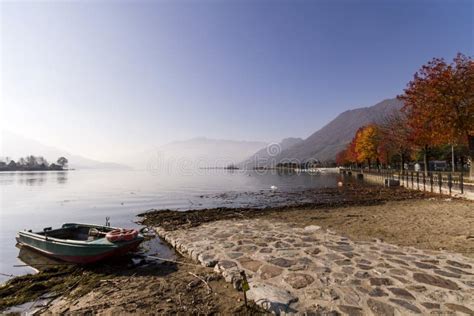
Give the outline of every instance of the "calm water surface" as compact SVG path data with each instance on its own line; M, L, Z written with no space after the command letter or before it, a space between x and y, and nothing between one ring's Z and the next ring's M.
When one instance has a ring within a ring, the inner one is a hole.
M331 174L318 175L300 174L287 174L272 172L262 174L246 171L204 170L179 174L168 174L162 175L146 171L75 170L60 172L26 172L0 173L0 205L1 209L0 220L0 254L1 260L0 273L18 275L31 272L29 268L12 267L22 263L17 257L19 252L15 239L17 231L25 229L41 230L47 226L57 227L66 222L82 222L104 224L106 216L110 216L112 226L133 227L136 214L152 208L188 209L220 206L221 200L204 199L199 196L227 192L250 192L269 189L273 184L281 191L301 190L307 188L335 187L337 183L337 175ZM9 278L0 274L0 283ZM248 205L253 201L244 201ZM236 201L236 206L243 202Z

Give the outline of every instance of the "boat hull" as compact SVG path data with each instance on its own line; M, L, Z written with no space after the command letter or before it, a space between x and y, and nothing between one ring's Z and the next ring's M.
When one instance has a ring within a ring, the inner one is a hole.
M87 264L92 263L113 257L120 256L137 249L139 245L144 239L141 235L131 241L109 242L106 238L90 241L83 241L53 238L42 235L38 233L23 231L18 233L17 242L21 245L27 247L47 256L71 263L82 264Z
M49 252L45 250L20 241L17 239L18 243L23 247L26 247L42 254L49 257L76 264L88 264L108 259L114 257L122 256L128 253L136 250L142 241L143 240L139 240L124 246L104 252L95 254L87 255L74 255L60 254Z

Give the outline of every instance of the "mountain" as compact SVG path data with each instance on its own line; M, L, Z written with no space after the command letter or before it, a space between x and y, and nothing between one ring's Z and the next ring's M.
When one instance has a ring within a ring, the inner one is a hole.
M241 141L214 139L200 137L188 140L173 142L162 146L153 151L151 151L142 156L146 157L147 162L141 162L142 166L146 163L146 168L162 168L182 170L185 169L208 168L220 168L234 165L250 156L260 149L268 145L264 142L252 141Z
M306 162L311 160L328 161L334 161L337 153L344 149L346 145L350 142L358 128L371 123L379 123L387 116L394 111L400 110L402 106L402 102L396 99L388 99L369 107L359 108L341 113L336 118L304 140L284 150L279 154L274 157L274 161L278 162L291 160L292 159L301 162Z
M74 154L68 152L51 146L45 145L38 141L21 136L6 130L2 130L0 136L1 136L0 147L0 158L8 157L11 159L16 160L21 157L24 157L28 155L42 156L51 163L56 161L59 157L63 156L67 158L69 162L69 168L80 169L128 169L129 167L118 163L104 162L98 161Z
M284 138L281 142L268 144L268 145L258 151L250 157L244 161L238 164L238 168L239 167L246 169L251 169L258 166L262 166L272 164L272 159L283 151L304 141L300 138L289 138Z

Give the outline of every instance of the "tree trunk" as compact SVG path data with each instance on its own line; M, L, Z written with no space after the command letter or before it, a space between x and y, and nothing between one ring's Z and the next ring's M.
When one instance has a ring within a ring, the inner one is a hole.
M474 179L474 135L468 135L468 143L469 151L470 167L470 171L469 175L470 179Z
M404 154L405 153L401 152L401 163L400 170L403 174L404 168Z
M423 154L424 166L424 170L425 176L428 176L428 160L427 156L428 146L426 145L425 144Z
M451 154L452 158L451 156L452 160L451 158L452 162L451 160L452 164L452 171L454 174L455 170L455 162L454 149L454 145L451 145Z

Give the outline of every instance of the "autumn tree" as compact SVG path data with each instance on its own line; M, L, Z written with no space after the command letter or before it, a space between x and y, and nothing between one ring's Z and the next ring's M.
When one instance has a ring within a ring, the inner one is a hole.
M378 147L379 149L380 134L377 125L373 124L369 124L361 129L356 133L355 146L355 150L357 157L358 162L362 162L367 161L369 168L372 161L377 160L377 164L379 164Z
M403 111L407 114L407 122L411 129L411 136L413 143L423 149L424 156L425 174L428 166L427 153L429 147L448 143L453 144L470 144L471 176L474 177L473 159L474 153L474 63L471 58L458 53L451 64L446 63L444 59L434 58L420 69L399 98L404 101Z
M378 126L380 135L380 142L379 146L380 156L385 158L387 164L393 155L398 155L400 159L400 167L402 172L405 161L409 156L410 152L410 140L411 130L408 124L406 115L400 111L396 110L384 118Z
M340 151L336 156L336 163L341 166L342 165L351 165L358 164L358 159L357 154L355 150L356 142L358 136L361 132L363 128L364 127L362 127L357 130L350 143L347 144L344 150Z

